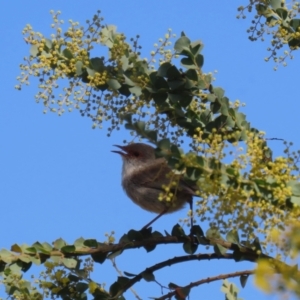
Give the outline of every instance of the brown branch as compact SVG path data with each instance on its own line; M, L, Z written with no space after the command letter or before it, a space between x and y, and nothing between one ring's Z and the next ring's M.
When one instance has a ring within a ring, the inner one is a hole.
M116 244L110 244L98 243L97 247L89 247L87 246L79 247L74 251L65 251L57 250L49 251L47 254L42 252L38 252L34 254L26 253L13 253L10 257L10 264L18 260L20 256L31 258L30 257L40 258L43 262L52 256L69 257L77 257L95 254L100 254L104 255L135 248L146 247L154 246L164 244L181 244L185 243L190 240L192 242L197 242L189 236L162 236L160 237L152 237L137 241L123 242ZM250 257L254 260L263 256L258 254L252 249L219 239L209 238L202 237L202 245L210 245L212 246L218 244L229 250L242 252L243 257ZM264 254L263 257L268 258L272 258ZM3 261L4 264L8 263L7 261Z
M200 285L205 283L209 283L215 281L224 279L236 277L244 275L250 275L254 273L254 271L250 270L246 270L244 271L243 271L231 273L220 275L213 277L209 277L205 279L200 280L195 282L190 283L190 284L183 287L178 288L171 292L158 298L154 298L157 300L172 299L170 298L178 294L179 290L185 288L192 288Z
M164 237L159 237L149 238L139 241L135 241L109 245L103 244L99 244L97 248L91 249L87 251L86 250L82 251L77 251L68 253L68 255L82 256L85 255L100 253L102 254L114 252L143 247L146 246L151 246L163 244L181 244L186 242L191 239L189 236L178 237L176 236L166 236ZM206 241L206 245L213 245L218 244L229 250L238 250L242 248L237 245L220 239L206 238L202 238ZM254 251L246 247L242 247L244 253L246 253L250 251L252 255Z
M143 271L130 280L127 284L123 286L122 290L122 294L123 293L143 278L143 273L152 273L167 266L169 266L180 263L190 261L197 260L201 261L202 260L225 259L229 260L234 259L234 258L232 254L225 254L222 256L218 255L215 253L211 253L209 254L199 254L180 256L172 258L156 264L152 266L147 268ZM253 260L248 260L251 261Z

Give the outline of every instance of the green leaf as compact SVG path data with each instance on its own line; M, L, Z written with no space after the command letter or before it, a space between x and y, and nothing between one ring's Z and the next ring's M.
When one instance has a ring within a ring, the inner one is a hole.
M137 86L131 87L130 86L129 90L131 93L132 94L136 96L138 96L142 95L142 89L141 87L136 85Z
M215 102L217 98L216 95L212 94L208 94L207 96L207 100L210 102Z
M107 256L107 254L105 253L95 253L91 254L91 255L94 261L101 264L106 260Z
M213 92L219 99L223 98L223 97L225 93L224 89L223 89L219 87L215 87L213 88Z
M224 98L219 99L219 103L221 104L221 111L220 109L221 114L228 117L229 115L229 99L226 97L222 97ZM230 119L233 121L231 117Z
M180 159L182 154L182 153L179 148L180 147L176 147L178 146L172 144L171 146L171 150L172 156L177 158Z
M101 30L100 34L101 38L101 43L109 48L111 48L113 45L114 38L113 40L113 38L115 34L116 30L117 27L113 25L107 25Z
M184 50L189 52L190 51L189 47L191 42L190 39L185 36L181 36L175 43L174 48L178 54L181 54Z
M52 49L52 45L53 45L52 41L49 39L44 39L46 40L45 45L48 49L48 50Z
M198 54L195 58L196 63L199 68L203 68L202 67L204 63L204 56L200 54Z
M233 229L234 230L229 231L226 236L226 240L229 242L236 244L239 244L239 238L237 230Z
M218 255L222 256L222 255L226 254L227 250L228 249L218 244L217 244L215 245L214 246L214 252Z
M156 245L152 244L154 245L145 245L144 248L147 252L147 253L153 251L156 247Z
M31 258L28 256L21 254L23 255L19 255L18 258L18 259L22 261L22 262L29 263L31 262Z
M74 246L77 247L82 247L86 245L84 245L85 239L81 237L81 238L76 239L74 243Z
M96 73L96 71L90 68L86 67L86 72L87 70L88 75L94 77L95 73Z
M76 75L78 76L82 75L83 72L82 67L83 69L83 65L82 61L77 61L75 64L76 71Z
M129 278L123 276L119 276L117 282L123 286L127 284L130 280Z
M128 57L127 57L124 55L123 55L120 60L120 61L122 65L122 70L125 71L129 68L129 61Z
M36 57L37 56L39 52L38 47L37 45L32 45L30 49L30 55L34 57Z
M77 276L72 274L69 274L68 277L69 280L73 282L77 282L81 279Z
M204 235L204 233L202 229L199 225L193 225L192 229L191 227L191 232L192 234L197 236L198 237L203 237Z
M244 288L246 286L247 280L249 276L250 275L241 275L240 278L240 282L242 287Z
M300 206L300 197L298 196L292 196L290 199L291 203L295 204L299 206Z
M143 239L147 239L152 237L152 227L147 227L149 228L144 228L141 230L140 231L141 235L142 233Z
M141 232L139 231L138 231L131 229L127 234L128 237L130 241L139 241L143 240L143 236Z
M219 102L217 98L216 101L211 103L210 106L210 108L213 113L214 114L219 113L221 108L221 104ZM223 117L222 118L224 119L221 120L225 120L221 123L224 123L226 120L226 116L222 115L217 118ZM217 123L217 119L216 117L215 123ZM217 127L218 129L218 126Z
M193 95L188 92L178 92L180 93L175 93L173 94L169 93L168 96L172 104L180 104L180 106L185 108L186 107L190 104L193 98Z
M209 229L208 229L206 233L206 237L210 239L220 239L221 237L221 235L217 228L211 228Z
M276 13L284 20L287 18L288 14L288 10L283 8L278 8L277 10L276 8Z
M110 286L109 291L110 295L113 297L117 296L119 293L120 292L122 291L122 286L117 282L115 282Z
M62 239L60 239L62 238L58 239L53 243L54 247L55 248L59 250L63 247L66 246L66 242Z
M168 83L169 88L173 91L172 92L176 90L183 90L185 86L186 81L182 78L180 78L173 80L169 80Z
M161 92L159 93L167 92L165 91L169 90L169 86L166 80L162 77L156 76L154 81L153 86L156 90L156 92Z
M246 258L244 253L239 250L241 249L235 249L232 254L233 254L233 257L236 263L237 262L244 261Z
M141 274L142 278L146 281L148 282L155 281L155 277L153 273L151 272L146 271L142 273Z
M160 238L164 236L159 232L157 231L154 231L151 235L152 238Z
M34 247L27 247L24 252L24 253L29 254L36 254L37 252L36 248Z
M292 27L296 32L300 26L300 19L292 19L290 22L290 26L292 26Z
M14 263L12 264L6 269L5 270L5 275L7 276L11 274L21 274L22 266L22 264L18 263ZM4 250L3 248L0 252L2 252L2 250ZM2 255L1 256L2 258Z
M68 245L63 247L62 246L61 251L67 253L71 253L75 252L76 249L74 245Z
M161 106L163 106L165 104L168 97L168 94L166 93L156 93L152 95L153 97L153 99L156 105Z
M300 197L300 182L298 181L290 181L287 183L287 187L290 187L293 195L294 196Z
M158 142L157 141L157 132L154 130L148 130L146 131L146 135L145 137L150 141L154 143Z
M238 294L239 290L234 283L229 282L226 278L223 282L221 289L222 292L225 293L226 297L226 300L239 300L238 298Z
M273 9L276 10L276 9L281 7L281 2L283 1L279 0L270 0L270 4Z
M131 241L128 236L127 234L122 234L124 235L120 238L119 243L126 243L131 242Z
M198 165L203 167L205 164L205 158L202 156L197 156L196 159Z
M266 6L263 4L260 3L255 6L258 16L259 15L266 15L264 16L268 17L270 16L265 14L265 13L267 10L267 6Z
M289 40L288 43L288 44L291 49L297 49L295 48L299 47L300 43L299 39L295 39L293 38Z
M135 85L135 84L130 78L123 74L124 80L126 84L130 87L136 86Z
M131 91L130 93L128 85L123 84L119 90L120 94L126 96L127 98L130 94L131 96Z
M43 249L45 252L44 253L48 254L49 252L53 250L53 248L49 243L45 242L43 244L42 242ZM39 250L42 251L42 249Z
M102 72L105 70L105 67L102 59L98 57L95 57L90 59L90 63L93 70L94 69L96 71L101 73Z
M175 67L174 65L169 68L168 69L166 73L166 76L168 79L170 81L178 79L182 79L182 75L180 71L178 70L176 66Z
M167 72L170 67L172 67L172 64L168 62L166 62L161 65L160 66L157 71L157 75L163 77L167 77Z
M90 286L86 283L82 282L78 282L76 285L76 291L80 293L84 293L88 288Z
M119 90L117 89L121 88L121 84L115 79L109 79L107 82L110 88L114 90Z
M157 143L157 147L161 150L163 150L169 152L171 147L171 143L169 139L162 139Z
M181 237L186 236L186 235L182 227L178 224L176 224L173 228L171 234L173 236Z
M68 268L72 269L76 268L77 264L78 264L78 261L76 259L72 258L63 258L62 263Z
M181 65L188 69L196 69L197 67L194 63L193 59L192 59L189 57L185 57L181 59Z
M84 241L84 245L91 248L96 248L98 247L98 243L97 240L93 239L88 239Z
M22 250L20 246L16 244L15 244L11 246L11 251L19 253L22 253Z
M193 99L193 95L189 92L185 91L182 93L181 94L181 99L180 97L179 102L181 106L181 107L186 108L189 106Z
M186 77L190 79L190 80L197 81L198 81L198 76L197 71L193 69L190 69L188 70L184 73Z
M203 170L199 168L195 167L187 167L186 170L186 175L188 178L189 179L193 181L197 181L201 176L203 174Z
M200 40L192 42L191 41L190 47L192 54L195 56L202 50L204 46Z
M194 243L193 243L189 240L185 242L184 241L183 247L184 251L189 254L194 254L196 251L198 247L198 244Z
M65 48L62 52L63 56L67 58L67 59L71 59L74 58L73 53L67 48Z

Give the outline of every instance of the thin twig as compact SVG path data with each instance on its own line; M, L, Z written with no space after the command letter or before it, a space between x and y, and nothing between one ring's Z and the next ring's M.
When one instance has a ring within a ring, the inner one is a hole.
M154 298L157 300L171 299L171 297L175 296L179 291L180 289L191 288L198 286L205 283L209 283L215 281L224 279L236 277L244 275L250 275L254 273L254 271L252 270L247 270L243 271L231 273L220 275L213 277L209 277L205 279L200 280L195 282L190 283L190 284L183 287L178 288L171 292L158 298Z
M113 259L110 259L112 263L113 266L118 274L123 277L124 275L122 271L117 267L115 258L111 258ZM140 298L136 291L131 287L129 288L130 290L138 300L142 300L142 298Z

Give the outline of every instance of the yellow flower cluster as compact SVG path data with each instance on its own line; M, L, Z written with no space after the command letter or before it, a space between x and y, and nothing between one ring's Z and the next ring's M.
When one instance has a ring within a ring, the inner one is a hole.
M108 79L108 75L107 71L103 71L102 73L96 72L93 77L89 75L88 77L89 81L88 85L94 87L100 86L105 84L106 83Z

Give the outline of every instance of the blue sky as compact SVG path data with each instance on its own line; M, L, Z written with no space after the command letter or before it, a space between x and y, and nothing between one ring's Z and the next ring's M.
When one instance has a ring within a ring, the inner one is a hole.
M193 40L200 39L206 44L203 53L205 57L204 72L217 70L215 86L221 86L232 101L239 99L247 104L243 111L253 126L267 132L267 138L282 138L294 142L296 149L300 148L297 134L299 109L297 88L299 83L299 54L295 53L295 61L288 61L288 67L280 67L277 73L273 71L273 62L265 63L267 43L249 42L246 32L250 20L236 20L237 7L247 1L232 1L228 4L222 1L132 1L68 1L26 1L16 0L5 2L0 23L2 29L0 57L2 70L0 77L2 92L0 104L0 180L2 184L0 191L2 217L1 248L8 248L15 243L51 242L60 237L71 243L78 237L95 238L100 241L105 239L104 234L112 230L116 232L117 239L130 229L139 229L154 216L131 203L121 188L121 158L110 152L115 144L121 144L124 138L129 139L129 133L123 128L108 138L105 130L91 130L91 120L81 117L77 111L60 117L51 113L44 115L42 105L35 103L34 96L37 91L37 82L33 80L29 87L24 87L21 92L14 89L23 57L29 55L29 46L24 43L21 32L26 24L31 24L35 30L47 34L51 34L49 10L61 10L61 19L78 21L83 25L99 8L107 24L113 24L129 38L139 34L143 57L149 57L154 44L171 28L179 36L182 30ZM251 264L217 261L213 262L195 262L171 267L155 274L157 280L166 286L170 281L182 285L204 278L235 271L254 268ZM159 246L159 250L148 254L142 249L126 252L117 259L118 267L125 272L138 273L146 267L174 256L184 255L181 246ZM222 299L221 281L203 286L191 292L191 299ZM108 287L118 276L108 260L101 268L97 266L94 279L101 283L106 282ZM162 232L165 228L169 232L179 218L186 216L187 209L162 218L154 224L154 229ZM148 296L160 296L160 288L154 283L141 283L134 286L137 292L144 300ZM239 295L245 299L273 299L254 289L251 278L246 288ZM270 145L278 156L282 149L280 142L271 141ZM127 299L135 298L128 292ZM200 224L206 230L207 224Z

